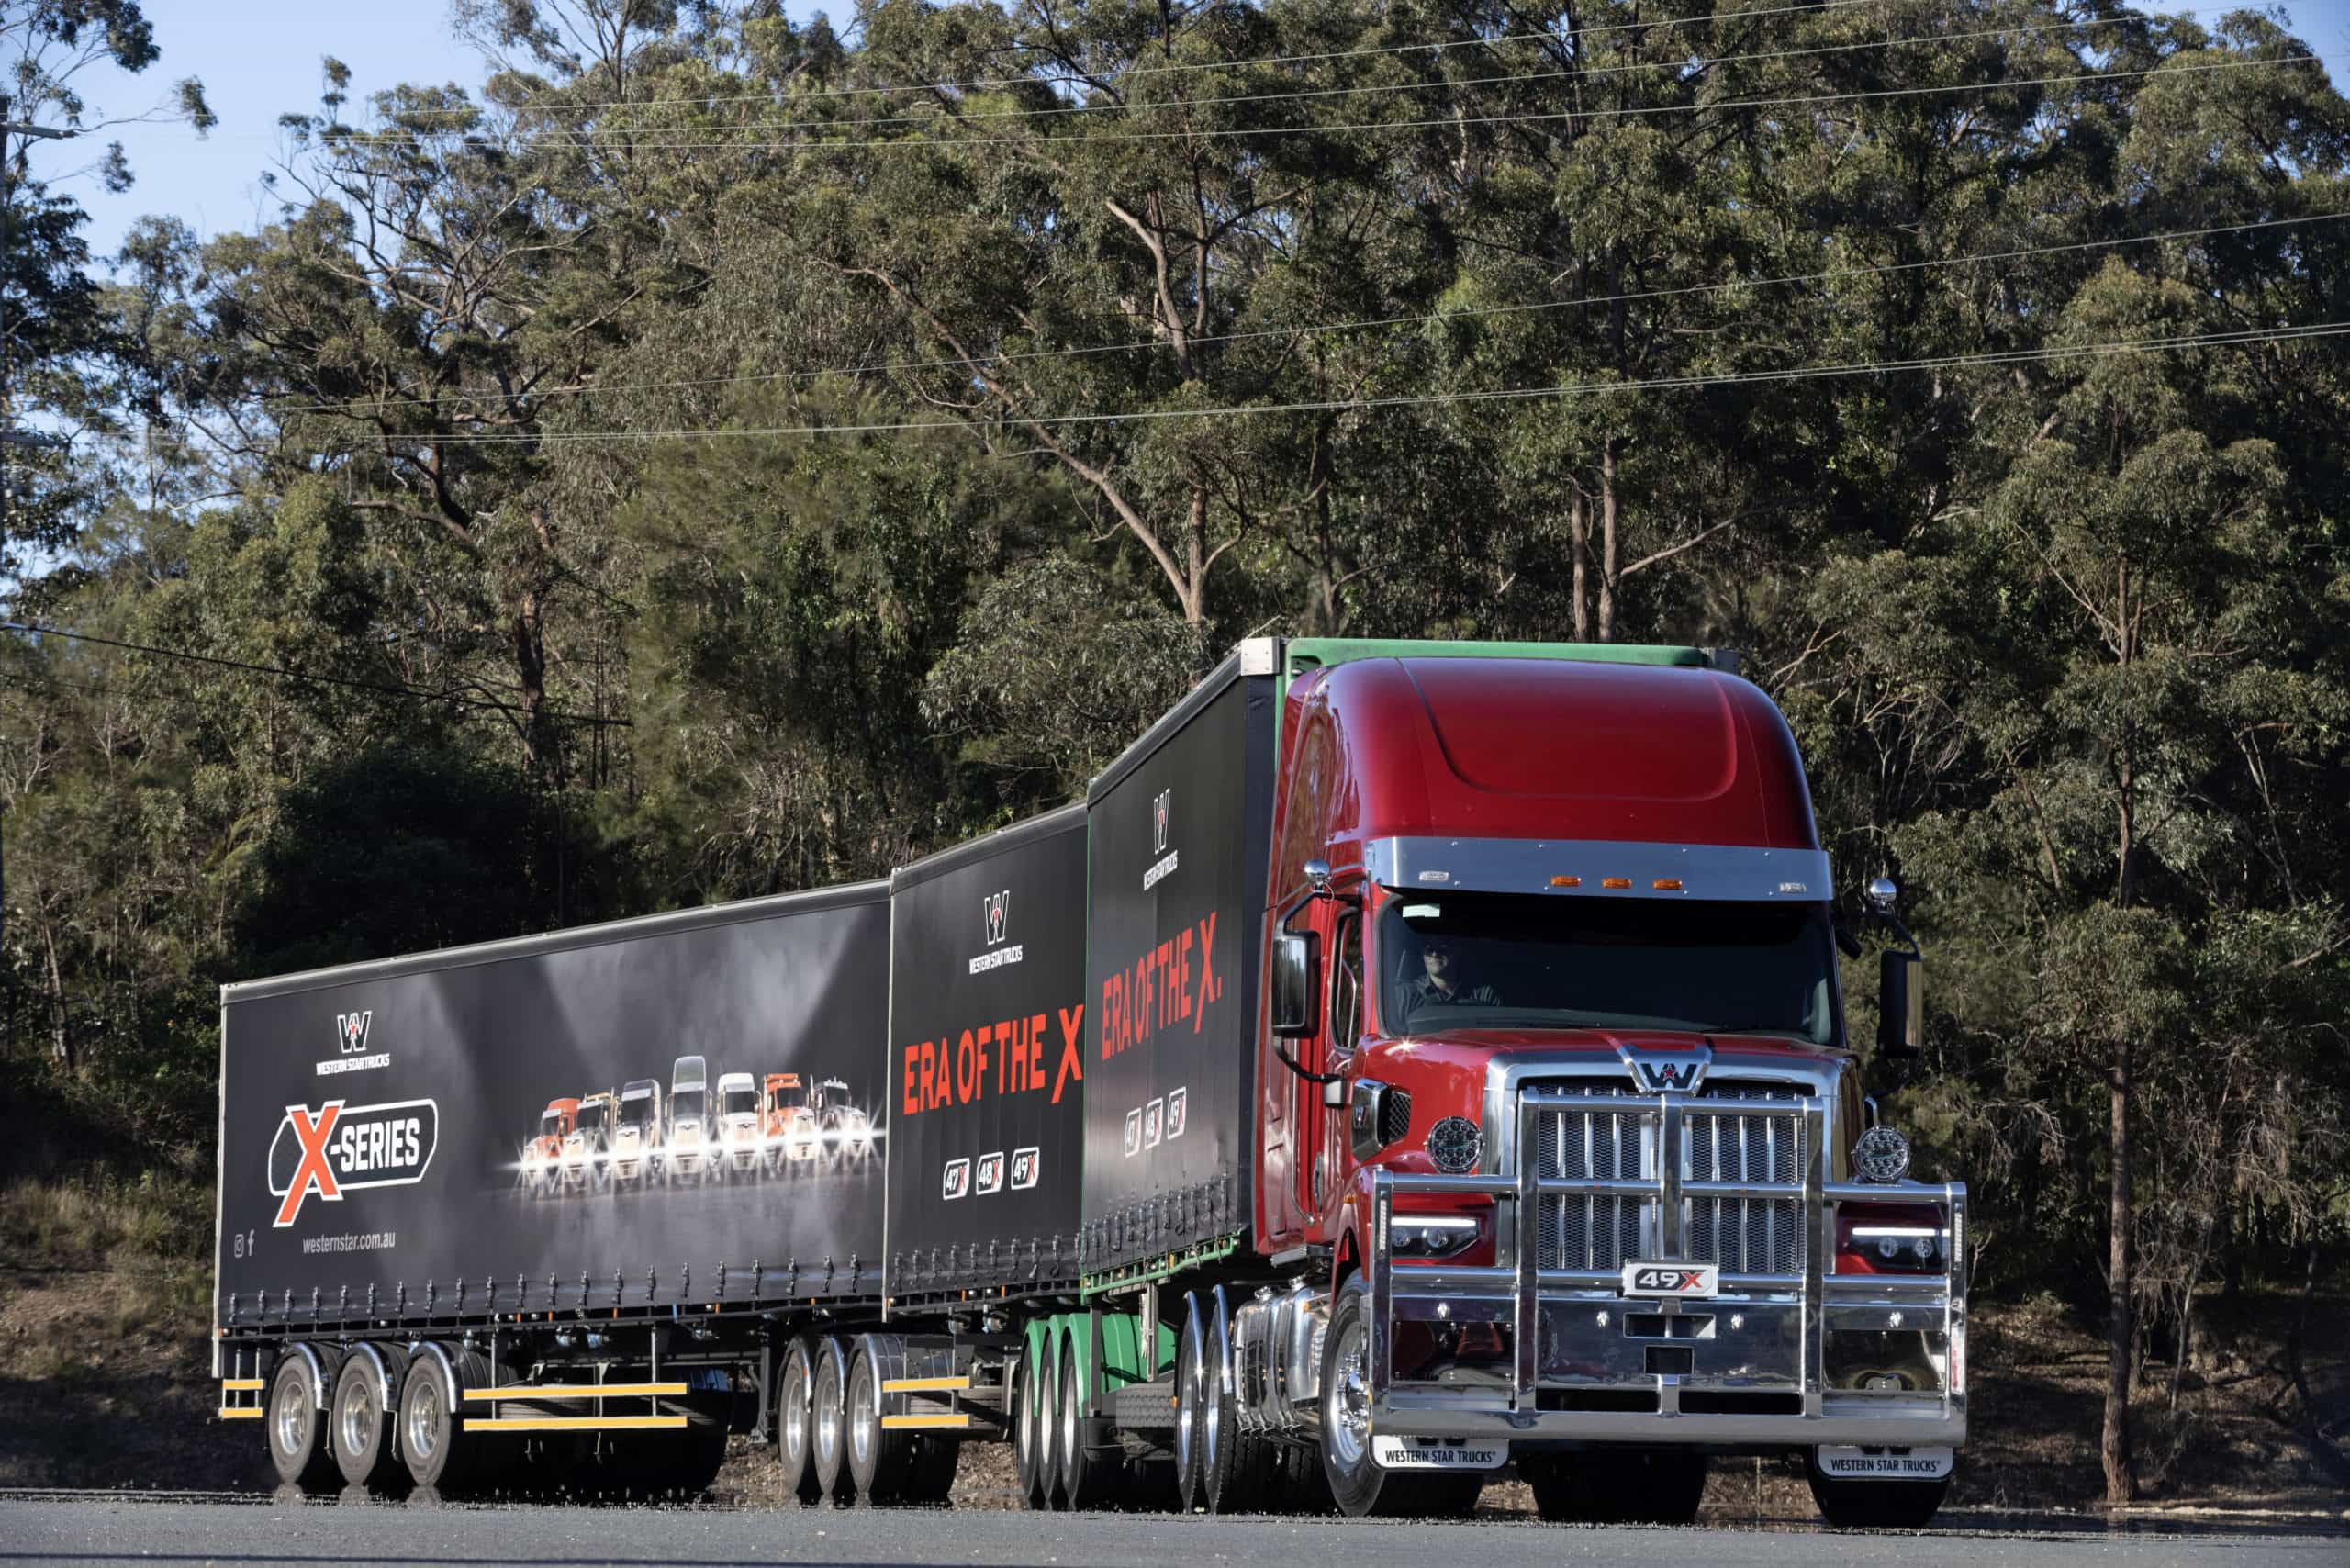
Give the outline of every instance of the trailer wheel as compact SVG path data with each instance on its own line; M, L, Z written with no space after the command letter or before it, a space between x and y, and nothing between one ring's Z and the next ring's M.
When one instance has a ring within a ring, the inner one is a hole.
M453 1492L471 1478L476 1441L469 1441L460 1416L452 1413L454 1394L448 1372L440 1355L420 1352L414 1360L398 1394L398 1440L402 1456L416 1486Z
M1263 1506L1273 1456L1262 1437L1242 1432L1228 1319L1220 1293L1212 1295L1213 1317L1203 1327L1205 1334L1205 1372L1200 1403L1200 1449L1203 1495L1209 1511L1218 1514L1242 1513Z
M814 1366L808 1339L793 1339L787 1351L781 1373L776 1418L778 1435L777 1456L783 1484L804 1505L812 1506L821 1495L815 1481L812 1453L812 1399Z
M1187 1514L1206 1505L1202 1456L1202 1409L1207 1372L1203 1350L1200 1305L1196 1294L1187 1293L1176 1368L1175 1480L1181 1511Z
M1818 1508L1828 1524L1840 1529L1921 1529L1928 1525L1945 1499L1951 1477L1930 1481L1847 1480L1829 1477L1819 1470L1816 1450L1806 1454L1807 1477Z
M925 1433L915 1437L904 1500L912 1505L940 1506L948 1503L959 1466L962 1442L942 1434Z
M905 1500L912 1464L911 1436L882 1427L880 1372L869 1350L859 1349L852 1364L845 1407L849 1467L856 1493L873 1506L890 1506Z
M856 1478L847 1459L845 1354L839 1340L827 1337L818 1338L811 1347L816 1361L811 1406L812 1455L818 1491L836 1506L847 1506L856 1498Z
M281 1355L269 1389L265 1427L270 1455L280 1482L310 1493L322 1493L339 1486L340 1475L329 1439L330 1422L321 1408L322 1393L309 1356L303 1353L304 1346L290 1346ZM326 1363L325 1372L333 1376L332 1351L307 1346Z
M1064 1379L1059 1338L1048 1329L1045 1338L1044 1362L1037 1381L1035 1407L1038 1437L1038 1462L1042 1508L1054 1511L1066 1506L1064 1463L1061 1451L1061 1391Z
M1068 1509L1097 1511L1112 1505L1123 1467L1123 1454L1091 1450L1086 1442L1085 1383L1079 1360L1083 1351L1076 1334L1066 1336L1059 1390L1059 1431L1057 1441L1061 1462L1061 1488Z
M337 1379L330 1406L330 1441L343 1482L383 1493L405 1492L409 1476L397 1457L393 1431L400 1374L405 1369L406 1354L391 1347L366 1346L349 1354Z
M1008 1401L1013 1422L1016 1482L1024 1506L1032 1510L1040 1506L1045 1490L1039 1459L1043 1440L1037 1411L1036 1392L1042 1382L1041 1368L1036 1364L1037 1357L1024 1352L1013 1361L1009 1373Z
M1368 1291L1360 1274L1344 1283L1333 1306L1322 1368L1320 1415L1322 1462L1334 1503L1348 1516L1459 1517L1472 1511L1484 1482L1483 1473L1389 1472L1375 1462L1371 1444Z

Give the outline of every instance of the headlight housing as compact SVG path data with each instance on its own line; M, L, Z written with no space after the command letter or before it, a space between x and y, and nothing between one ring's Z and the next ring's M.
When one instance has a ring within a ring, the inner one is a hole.
M1479 1240L1483 1223L1474 1215L1456 1214L1436 1215L1393 1214L1389 1222L1389 1250L1398 1259L1431 1260L1451 1257L1468 1249Z

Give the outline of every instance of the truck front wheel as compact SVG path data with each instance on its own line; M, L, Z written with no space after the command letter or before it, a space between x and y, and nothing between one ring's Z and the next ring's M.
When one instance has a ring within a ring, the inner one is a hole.
M1344 1283L1334 1305L1326 1338L1321 1383L1321 1454L1333 1501L1347 1516L1445 1517L1464 1515L1472 1511L1485 1479L1481 1472L1389 1472L1380 1467L1372 1455L1370 1419L1371 1370L1369 1353L1368 1291L1359 1274Z
M1855 1480L1827 1477L1820 1470L1816 1452L1806 1454L1807 1475L1815 1502L1825 1521L1839 1529L1920 1529L1929 1524L1943 1502L1952 1477L1928 1481L1898 1480Z
M314 1493L331 1490L340 1483L338 1469L329 1439L329 1422L322 1406L322 1393L310 1358L296 1346L281 1355L271 1383L266 1415L267 1441L273 1464L280 1482Z

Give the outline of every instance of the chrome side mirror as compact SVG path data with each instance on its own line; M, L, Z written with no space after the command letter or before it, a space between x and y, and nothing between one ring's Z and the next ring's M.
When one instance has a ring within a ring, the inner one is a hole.
M1872 879L1865 885L1864 895L1872 912L1881 916L1890 916L1894 912L1898 894L1897 884L1888 878L1879 877Z
M1332 891L1332 870L1326 860L1318 857L1306 860L1301 868L1315 898L1328 898Z
M1280 932L1274 938L1270 1003L1272 1034L1281 1037L1304 1037L1315 1033L1316 1013L1315 937L1310 933Z

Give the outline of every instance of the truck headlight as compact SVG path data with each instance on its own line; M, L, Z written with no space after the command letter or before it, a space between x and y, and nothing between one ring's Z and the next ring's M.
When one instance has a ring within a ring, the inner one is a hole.
M1451 1256L1466 1249L1477 1240L1482 1223L1474 1216L1452 1215L1394 1215L1389 1220L1390 1250L1398 1258L1435 1259Z

